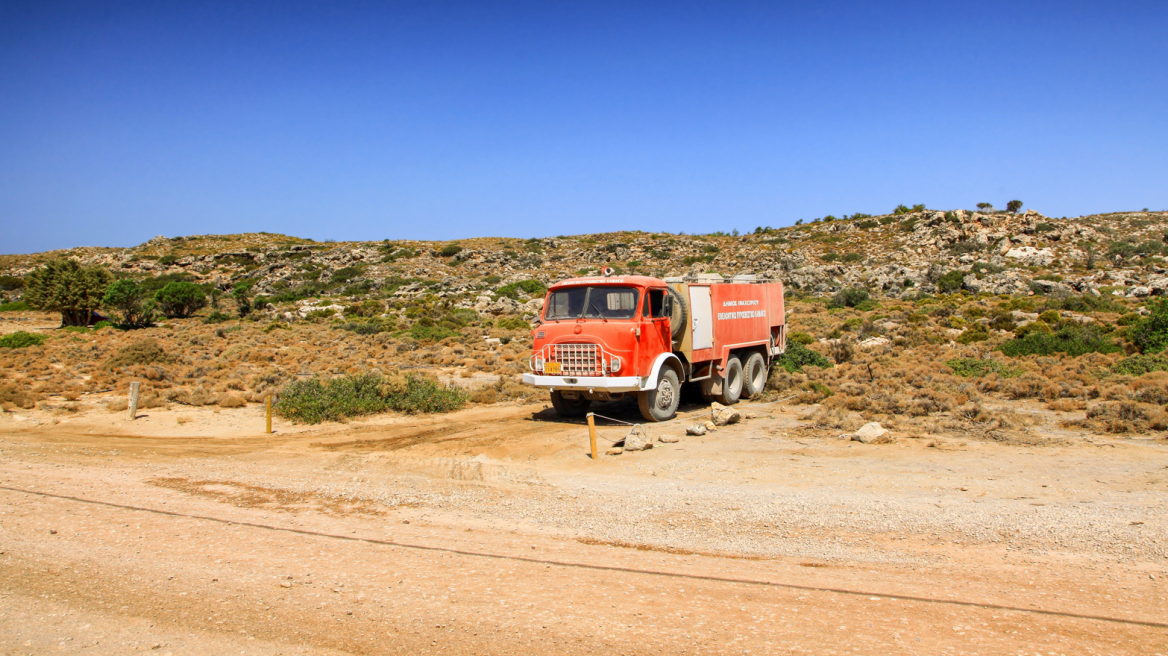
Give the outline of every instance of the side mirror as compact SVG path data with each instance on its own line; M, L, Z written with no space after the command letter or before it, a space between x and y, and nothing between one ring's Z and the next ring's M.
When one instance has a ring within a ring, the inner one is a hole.
M663 300L663 315L667 318L672 317L673 311L673 298L670 294L666 294Z

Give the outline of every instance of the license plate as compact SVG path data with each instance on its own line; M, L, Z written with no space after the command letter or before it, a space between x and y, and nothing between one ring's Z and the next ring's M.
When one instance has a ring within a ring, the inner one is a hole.
M556 375L562 373L562 367L561 363L557 362L546 362L544 368L544 373L551 375Z

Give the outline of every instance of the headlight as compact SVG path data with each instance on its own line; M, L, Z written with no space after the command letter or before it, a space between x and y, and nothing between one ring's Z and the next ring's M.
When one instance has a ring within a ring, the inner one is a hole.
M542 357L536 356L533 360L533 370L541 372L544 370L544 361Z
M616 356L612 356L610 360L610 368L612 372L617 372L621 369L622 363L620 358Z

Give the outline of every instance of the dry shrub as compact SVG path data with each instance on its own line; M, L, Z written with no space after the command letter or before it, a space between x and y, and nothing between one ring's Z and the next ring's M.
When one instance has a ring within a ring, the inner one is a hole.
M228 393L225 393L218 396L215 404L222 408L237 408L246 406L246 401L242 396Z
M0 385L0 403L7 407L10 405L17 408L26 409L32 409L35 405L36 398L13 384Z
M156 363L169 363L171 359L163 350L156 340L152 338L145 338L132 343L119 350L102 364L102 368L107 370L132 365L144 365Z
M481 404L492 404L497 402L499 397L499 391L492 386L488 386L477 389L470 393L469 399L471 402Z
M173 389L168 392L168 398L172 401L184 405L197 406L210 405L215 403L218 398L214 393L207 390L202 387L197 387L193 390L183 388Z
M166 403L166 399L157 394L144 394L139 396L138 409L146 409L160 407L165 407Z
M1002 387L1007 394L1012 398L1017 399L1024 399L1040 397L1048 382L1046 378L1033 373L1027 373L1020 377L1003 383Z
M842 397L833 397L812 413L809 418L817 427L851 431L857 429L865 423L862 418L848 411L839 400Z
M1156 371L1144 375L1129 382L1128 386L1132 392L1132 397L1140 402L1158 405L1168 404L1168 371Z
M1065 398L1052 401L1046 405L1046 409L1059 412L1069 412L1082 410L1086 408L1086 401L1079 399Z
M1105 431L1110 433L1145 432L1149 430L1168 430L1168 415L1159 406L1132 401L1106 401L1087 407L1086 419L1076 422L1070 422L1071 425Z
M113 399L107 402L106 407L109 412L120 412L128 410L128 399Z

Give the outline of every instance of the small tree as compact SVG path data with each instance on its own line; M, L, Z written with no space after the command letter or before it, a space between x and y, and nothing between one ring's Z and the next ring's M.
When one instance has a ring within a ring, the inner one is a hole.
M232 289L232 296L237 305L240 318L246 317L250 312L252 308L251 303L247 295L251 285L244 283L239 283Z
M53 260L29 274L25 282L24 299L34 309L61 312L63 326L86 326L93 322L94 310L101 306L104 293L114 277L106 270L99 267L82 267L74 260Z
M1129 340L1139 348L1142 353L1158 353L1165 350L1168 345L1168 300L1159 300L1149 305L1150 314L1142 319L1130 329Z
M115 281L107 289L102 302L104 307L120 315L120 325L125 328L138 328L150 326L153 321L154 307L153 303L145 301L146 293L136 281L127 278Z
M171 282L155 293L154 300L165 315L170 318L184 318L189 316L206 305L206 296L202 288L192 282Z
M978 209L984 211L988 211L993 209L992 203L984 202L976 204Z
M1017 213L1023 206L1023 202L1019 200L1012 200L1007 203L1007 211L1013 213Z
M943 293L954 293L961 290L963 283L963 273L959 270L953 270L941 276L937 282L938 289Z

